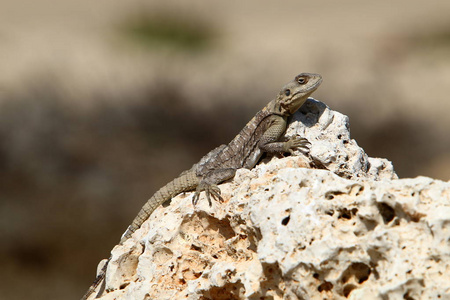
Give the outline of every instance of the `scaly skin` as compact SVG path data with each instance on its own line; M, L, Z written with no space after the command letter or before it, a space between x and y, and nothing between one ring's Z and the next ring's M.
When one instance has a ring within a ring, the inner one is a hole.
M252 168L257 164L263 153L275 153L292 152L296 147L308 152L310 143L304 138L295 137L285 141L280 141L287 127L287 118L297 111L322 82L321 75L309 73L302 73L295 77L292 81L285 85L276 98L268 104L252 118L235 138L227 145L222 145L211 151L189 170L186 171L156 192L146 203L123 235L119 244L123 244L149 217L158 206L168 204L173 197L183 192L195 191L192 201L194 206L198 202L201 192L205 192L206 198L211 206L211 198L222 201L218 184L234 177L236 170L240 168ZM110 257L91 286L81 300L87 299L104 280Z

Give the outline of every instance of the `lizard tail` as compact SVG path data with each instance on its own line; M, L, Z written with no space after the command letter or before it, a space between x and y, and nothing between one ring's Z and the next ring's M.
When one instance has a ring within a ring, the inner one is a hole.
M87 300L94 292L98 286L102 283L104 279L106 274L106 270L110 260L111 260L111 256L106 262L102 268L100 272L88 290L81 299L82 300Z
M190 170L184 172L178 177L173 180L160 189L147 201L126 231L123 235L119 244L123 244L135 231L141 227L141 226L149 217L156 208L163 203L169 200L180 193L193 190L197 187L199 180L196 175L194 170ZM99 274L95 280L81 300L86 300L92 295L99 285L104 281L108 264L111 259L111 256L103 267Z
M197 186L199 182L194 170L190 170L184 172L178 177L173 180L160 189L147 201L126 231L123 235L121 239L121 244L125 242L135 231L141 227L141 226L149 217L158 206L169 200L180 193L194 190Z

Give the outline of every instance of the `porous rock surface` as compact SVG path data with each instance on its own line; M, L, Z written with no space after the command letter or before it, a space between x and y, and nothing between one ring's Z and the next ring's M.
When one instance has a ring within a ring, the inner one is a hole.
M347 117L331 110L322 103L311 99L295 114L286 136L300 135L308 138L312 145L309 155L298 154L290 157L266 159L252 170L240 169L233 180L220 186L225 203L214 202L211 208L203 197L195 208L191 204L192 192L174 197L170 206L158 208L144 225L123 245L115 247L112 252L113 257L107 270L106 289L101 299L398 299L450 299L450 183L423 177L411 179L398 179L390 162L384 159L369 158L350 136Z

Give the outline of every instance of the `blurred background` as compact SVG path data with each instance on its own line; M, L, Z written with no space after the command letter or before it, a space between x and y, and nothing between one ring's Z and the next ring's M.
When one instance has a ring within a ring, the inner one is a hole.
M94 279L98 261L105 258L144 203L157 189L199 160L204 154L216 146L229 141L257 111L276 95L282 86L300 72L316 72L323 75L324 83L313 96L350 118L352 137L373 157L385 157L392 161L400 177L428 176L444 180L450 180L450 101L450 1L388 0L365 2L356 0L330 1L177 1L97 1L2 0L0 7L0 299L79 299Z

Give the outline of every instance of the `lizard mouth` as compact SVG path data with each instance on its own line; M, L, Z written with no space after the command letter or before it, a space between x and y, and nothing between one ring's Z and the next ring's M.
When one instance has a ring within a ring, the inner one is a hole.
M287 105L286 110L290 114L292 114L300 108L311 94L318 88L322 81L322 78L319 78L315 84L310 87L305 91L294 93L291 99ZM297 101L301 99L303 99L303 101Z

